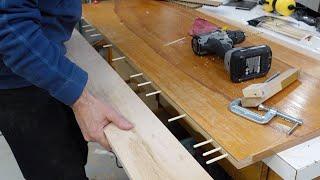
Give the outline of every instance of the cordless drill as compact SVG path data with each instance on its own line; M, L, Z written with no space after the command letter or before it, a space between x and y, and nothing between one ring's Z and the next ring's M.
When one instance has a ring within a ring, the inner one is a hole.
M266 45L254 46L242 48L234 48L234 45L243 42L245 39L245 33L241 31L229 31L231 30L224 31L219 29L209 33L198 35L194 35L192 41L192 48L195 54L201 56L211 54L215 54L224 59L225 68L230 74L231 81L237 83L256 78L264 76L268 73L271 67L272 55L271 48Z

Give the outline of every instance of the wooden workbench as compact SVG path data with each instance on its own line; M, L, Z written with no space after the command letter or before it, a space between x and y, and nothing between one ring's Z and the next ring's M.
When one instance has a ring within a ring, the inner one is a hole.
M115 8L112 2L102 2L96 5L84 5L84 17L104 35L109 39L129 58L131 63L147 76L158 89L162 91L162 95L171 101L181 112L187 115L186 120L197 127L207 138L213 138L213 144L222 148L221 153L229 153L228 160L239 169L287 148L319 135L320 131L319 111L320 99L319 93L320 63L312 58L265 39L262 34L254 34L247 32L248 36L246 42L240 46L247 46L255 44L268 44L273 49L273 66L268 76L272 75L277 71L284 71L291 67L299 67L303 70L300 79L289 87L266 102L267 105L276 107L282 111L293 116L304 119L305 123L295 131L293 135L287 137L286 132L289 128L283 120L277 119L264 126L250 122L229 112L228 105L232 100L241 96L241 90L250 84L264 81L266 77L243 83L237 84L231 83L221 60L214 56L206 57L198 57L193 54L190 44L191 38L187 34L195 18L199 16L221 26L227 25L231 29L235 27L190 9L164 2L144 0L117 0ZM186 36L183 41L170 45L166 44Z

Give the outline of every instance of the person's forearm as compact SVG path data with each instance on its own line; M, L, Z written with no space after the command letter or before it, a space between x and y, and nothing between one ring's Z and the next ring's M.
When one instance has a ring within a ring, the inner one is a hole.
M87 82L87 73L64 56L58 46L47 38L42 31L40 25L36 22L41 19L41 14L38 9L36 2L31 0L13 1L6 0L4 1L0 1L1 8L0 25L0 52L3 56L3 63L16 74L22 77L31 83L46 90L54 97L65 104L70 105L74 103L80 96Z
M92 104L92 97L88 90L84 89L82 93L78 99L77 99L75 103L71 105L72 110L73 109L77 109L81 106L88 105Z

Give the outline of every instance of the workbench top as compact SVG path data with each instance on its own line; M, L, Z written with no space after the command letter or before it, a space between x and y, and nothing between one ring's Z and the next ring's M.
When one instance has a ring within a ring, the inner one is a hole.
M194 10L164 2L143 0L118 0L115 7L111 2L102 2L96 5L84 5L84 17L123 52L132 64L136 67L162 91L161 95L169 99L190 119L200 127L202 133L213 139L213 144L222 148L222 153L229 154L228 159L234 166L241 168L267 157L275 153L319 135L320 131L319 111L320 99L319 95L320 62L284 46L270 41L264 38L263 34L256 34L248 32L247 40L240 46L247 46L267 43L273 49L273 65L268 77L258 79L238 84L231 83L229 77L224 68L222 60L214 56L200 57L194 55L190 44L191 38L187 34L195 18L202 17L220 26L228 26L232 29L237 29L236 27L200 13ZM248 121L229 112L228 105L234 99L242 96L241 90L251 84L262 82L278 71L282 72L292 67L297 67L303 69L299 80L266 102L267 105L276 107L282 111L293 116L304 119L305 124L297 129L292 136L287 136L286 131L290 128L283 120L277 119L264 126ZM169 44L179 39L183 40L173 44Z

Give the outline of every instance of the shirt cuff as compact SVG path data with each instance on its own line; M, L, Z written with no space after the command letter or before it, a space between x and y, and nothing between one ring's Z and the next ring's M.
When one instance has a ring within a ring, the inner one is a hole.
M81 95L86 85L88 80L88 76L87 72L86 72L79 67L75 65L74 68L74 70L71 76L61 88L55 93L52 96L56 98L56 99L69 106L73 105L79 98Z

